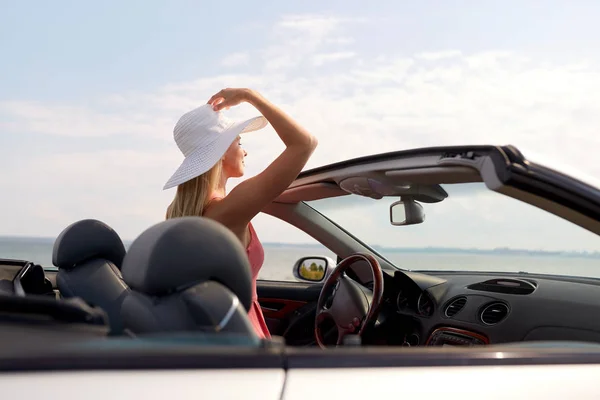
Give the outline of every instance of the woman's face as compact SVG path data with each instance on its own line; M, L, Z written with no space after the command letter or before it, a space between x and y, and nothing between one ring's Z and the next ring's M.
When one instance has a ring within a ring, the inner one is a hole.
M241 138L238 136L232 143L224 155L223 160L223 171L225 175L229 178L234 178L243 176L245 164L244 163L244 159L247 155L246 151L241 147Z

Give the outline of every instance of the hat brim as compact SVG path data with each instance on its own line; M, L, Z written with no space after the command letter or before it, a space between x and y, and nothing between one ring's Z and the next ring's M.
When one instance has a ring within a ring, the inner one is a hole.
M267 119L262 116L258 116L244 121L234 123L226 130L221 133L218 139L207 145L197 149L188 155L162 188L165 190L179 185L199 176L212 168L221 158L238 135L258 130L267 126Z

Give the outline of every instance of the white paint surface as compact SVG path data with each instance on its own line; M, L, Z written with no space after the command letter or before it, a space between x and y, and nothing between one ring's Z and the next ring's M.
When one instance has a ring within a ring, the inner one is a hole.
M377 399L392 398L415 398L424 399L435 398L468 400L521 399L600 399L600 387L597 382L600 375L600 365L559 365L555 366L503 366L459 367L381 368L342 369L304 369L289 371L284 387L284 371L272 369L232 370L105 371L22 373L10 373L0 374L0 391L8 398L31 399L112 399L164 399L180 400L191 399L212 399L309 400L353 398Z
M97 399L108 400L126 399L131 400L150 400L154 399L167 400L247 399L280 400L285 375L283 370L271 369L232 370L222 369L220 370L167 370L129 371L98 371L26 373L0 373L0 392L3 399L28 399L93 400Z
M454 399L467 400L473 399L482 400L507 399L513 400L524 399L600 399L600 365L562 365L558 366L522 366L440 367L400 368L374 368L323 370L304 369L289 371L283 400L352 399L437 399L450 400Z

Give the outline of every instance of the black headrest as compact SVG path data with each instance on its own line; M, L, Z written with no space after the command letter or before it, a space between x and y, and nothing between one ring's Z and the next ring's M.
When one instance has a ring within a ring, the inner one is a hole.
M52 261L55 266L64 269L69 269L87 260L94 258L100 258L105 259L113 263L120 269L126 250L120 237L111 227L100 221L93 219L85 219L72 224L63 230L54 242Z
M251 276L249 260L239 239L223 225L213 220L201 217L181 217L166 220L151 227L142 233L131 245L123 262L122 272L124 281L134 290L153 296L160 296L183 290L204 281L216 281L230 289L239 299L247 311L251 303Z

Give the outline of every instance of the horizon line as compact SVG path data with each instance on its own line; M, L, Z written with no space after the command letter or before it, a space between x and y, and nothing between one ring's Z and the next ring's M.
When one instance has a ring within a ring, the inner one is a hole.
M430 251L441 252L447 251L452 252L464 252L471 253L475 252L494 253L527 253L550 254L559 254L600 255L600 250L548 250L505 247L485 248L478 248L431 246L396 247L376 245L369 246L377 251L385 251L400 252L405 251L409 252L414 251L422 251L426 250ZM298 243L262 241L263 246L284 247L326 247L319 243ZM4 235L0 235L0 240L4 239L40 241L53 242L56 238L45 236ZM127 239L122 239L125 245L131 244L135 240Z

